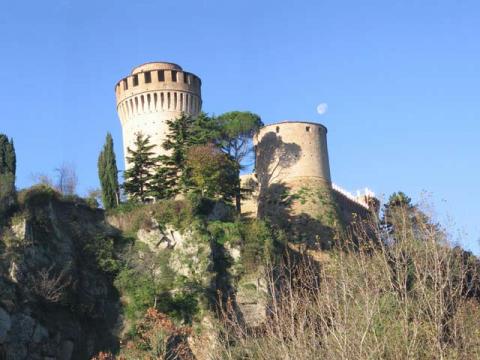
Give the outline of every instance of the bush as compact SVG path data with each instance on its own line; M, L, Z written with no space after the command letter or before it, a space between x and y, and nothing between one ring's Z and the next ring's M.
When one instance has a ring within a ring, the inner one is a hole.
M91 260L94 260L98 268L102 271L113 275L119 272L121 268L121 262L118 258L115 249L115 245L116 239L107 236L99 235L94 238L88 241L85 246L84 249L86 257Z
M245 222L240 224L240 231L243 243L241 254L241 262L244 268L248 272L252 272L256 270L260 264L265 265L275 263L277 254L282 252L283 245L276 239L278 238L270 227L265 221L256 220Z
M39 184L23 190L18 194L18 198L19 204L23 207L32 207L41 205L53 199L60 199L61 194L57 192L54 188L48 185L44 184Z

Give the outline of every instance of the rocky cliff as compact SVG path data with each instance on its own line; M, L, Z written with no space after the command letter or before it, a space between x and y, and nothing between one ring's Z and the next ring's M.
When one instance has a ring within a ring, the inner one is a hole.
M108 243L114 246L117 240L115 230L105 223L102 211L91 209L84 203L60 199L52 190L38 188L25 192L22 196L20 208L10 220L10 225L1 229L0 254L0 359L87 359L99 350L119 348L116 332L120 309L119 296L113 285L112 274L99 262L94 249L98 242Z

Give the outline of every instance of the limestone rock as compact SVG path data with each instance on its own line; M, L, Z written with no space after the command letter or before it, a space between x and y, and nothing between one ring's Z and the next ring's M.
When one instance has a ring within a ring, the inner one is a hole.
M9 314L2 308L0 308L0 344L4 342L7 336L7 334L11 327L11 318Z
M12 318L12 325L11 330L9 334L9 337L12 342L26 343L30 342L35 328L36 322L33 318L25 314L21 313L19 314L15 314Z
M33 335L32 340L34 343L38 343L42 341L47 338L48 338L49 334L48 330L46 328L39 324L36 325Z
M162 250L169 248L174 248L178 243L182 242L183 238L182 234L171 226L167 225L164 229L160 227L155 219L152 219L152 226L148 229L140 229L137 233L137 238L144 243L147 244L150 250L155 253Z
M60 360L70 360L72 356L74 347L74 343L70 340L67 340L62 342L59 350L57 359Z

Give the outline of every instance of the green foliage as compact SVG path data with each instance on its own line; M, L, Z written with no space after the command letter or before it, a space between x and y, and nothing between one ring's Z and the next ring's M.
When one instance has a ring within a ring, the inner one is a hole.
M243 160L253 151L252 140L254 134L263 124L260 117L254 113L248 112L233 111L222 114L216 120L220 131L219 142L223 151L229 155L236 165L237 171L236 177L239 178L240 171L243 167ZM237 211L240 212L241 208L241 191L239 179L235 191L235 200Z
M116 158L114 150L113 140L111 134L107 133L105 145L98 158L98 174L102 191L102 201L103 205L106 210L116 207L119 203L119 192L118 171L116 163Z
M152 150L156 145L150 145L150 137L145 137L140 133L136 133L135 149L127 149L128 153L127 160L129 167L124 174L125 181L123 186L127 194L135 201L145 202L150 195L152 188L152 174L157 164L157 161Z
M7 136L3 134L0 134L0 174L4 174L9 173L15 177L16 173L16 156L14 144L12 139L9 140Z
M191 183L186 163L187 157L187 153L190 147L196 145L203 145L213 141L217 133L215 122L210 119L206 114L202 113L196 118L190 116L184 115L176 119L166 121L168 128L167 138L162 146L169 153L160 157L160 165L157 170L154 180L154 196L160 199L165 198L169 198L179 193L186 193L191 186Z
M181 230L185 230L195 222L194 210L191 203L187 200L180 201L172 200L165 200L157 203L151 206L153 218L161 225L171 224L175 228Z
M115 280L115 285L127 300L124 306L124 313L130 320L138 320L149 307L155 307L162 312L167 314L178 321L191 323L194 317L199 311L199 289L189 285L188 281L181 281L169 266L171 250L165 250L158 253L151 252L146 245L137 242L126 255L128 261Z
M7 136L3 134L0 134L0 226L2 226L9 213L12 209L16 202L15 178L16 170L16 157L13 140L9 140Z
M44 184L38 184L40 185L35 185L27 189L22 190L18 195L18 200L21 207L32 208L36 206L40 206L48 202L53 199L61 199L61 194L57 192L54 188L48 185Z
M219 125L220 131L220 142L223 150L233 158L237 163L240 166L245 157L252 151L251 140L254 134L263 124L259 116L250 112L233 111L222 114L216 119Z
M207 229L211 236L216 242L217 244L224 245L227 243L236 243L236 245L241 245L239 244L242 235L241 230L242 225L238 222L235 223L229 222L213 221L208 223Z
M215 198L220 198L228 201L235 195L238 190L239 185L238 180L238 172L235 163L222 151L212 144L198 145L190 147L187 152L185 171L188 173L191 184L192 190L199 193L202 197Z
M253 220L251 221L240 223L240 231L242 238L243 244L241 252L241 261L245 271L252 272L256 270L260 264L264 265L274 263L278 254L282 252L282 246L274 232L266 222L259 220Z
M87 258L91 259L95 259L98 268L104 272L114 275L118 273L121 268L121 262L118 258L116 254L115 247L115 241L117 240L111 237L107 237L102 235L98 235L90 241L88 241L84 248L85 253Z
M439 225L433 223L428 215L420 209L418 205L412 203L411 198L404 193L400 191L394 193L389 197L389 201L384 206L381 221L381 225L386 231L384 241L388 242L395 239L394 233L406 228L418 232L418 227L428 224L431 229L439 230Z

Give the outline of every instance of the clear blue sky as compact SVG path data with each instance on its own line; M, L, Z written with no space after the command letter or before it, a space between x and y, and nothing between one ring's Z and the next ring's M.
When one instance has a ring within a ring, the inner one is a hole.
M480 149L480 2L476 0L414 0L218 1L107 1L32 0L3 2L0 14L0 131L14 138L18 157L18 187L30 186L32 173L53 173L53 169L65 161L75 163L79 176L81 193L97 185L96 160L107 130L113 133L119 162L122 166L120 125L115 110L114 84L136 65L149 61L162 60L175 62L203 78L204 111L217 114L231 110L249 110L259 113L266 123L287 119L319 121L327 126L332 176L336 183L351 191L367 186L381 196L401 189L418 202L423 191L429 192L440 221L453 217L452 233L463 232L462 245L479 253L480 221L479 211ZM328 112L320 117L316 110L318 103L328 103Z

